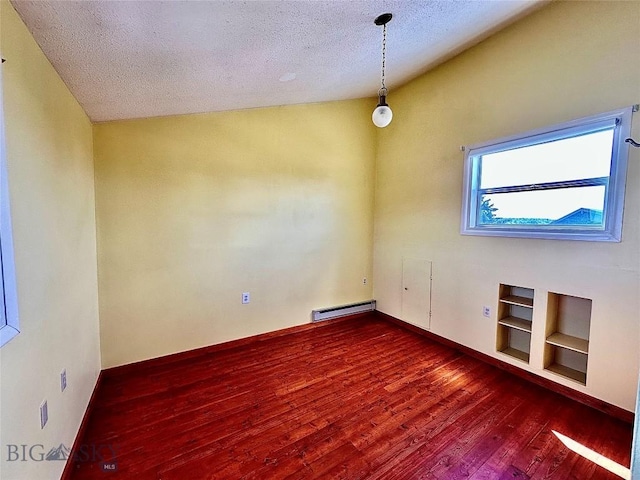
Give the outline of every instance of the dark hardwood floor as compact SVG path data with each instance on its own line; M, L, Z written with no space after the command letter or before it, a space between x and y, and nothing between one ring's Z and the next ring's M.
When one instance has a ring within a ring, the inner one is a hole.
M130 479L145 480L359 478L386 479L616 479L620 478L566 448L552 432L556 431L625 466L629 467L632 426L371 315L193 358L104 376L83 438L72 479ZM117 471L103 471L103 467L117 467Z

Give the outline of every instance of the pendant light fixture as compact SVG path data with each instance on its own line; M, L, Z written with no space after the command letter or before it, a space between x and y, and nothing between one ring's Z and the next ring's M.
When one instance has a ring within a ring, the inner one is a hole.
M385 13L378 16L373 22L378 26L383 26L382 57L381 87L378 92L379 99L378 104L373 113L372 116L373 123L378 127L382 128L388 126L392 119L393 114L391 109L386 102L387 93L388 93L385 83L386 42L386 25L392 18L392 13Z

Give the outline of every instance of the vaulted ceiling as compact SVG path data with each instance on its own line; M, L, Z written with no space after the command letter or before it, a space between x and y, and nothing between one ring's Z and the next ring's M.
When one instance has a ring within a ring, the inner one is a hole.
M388 28L387 55L387 85L391 90L474 44L542 4L541 0L323 0L117 1L113 0L51 1L12 0L14 6L50 61L93 121L101 121L349 99L376 96L380 81L382 28L374 25L373 18L386 11L394 14Z

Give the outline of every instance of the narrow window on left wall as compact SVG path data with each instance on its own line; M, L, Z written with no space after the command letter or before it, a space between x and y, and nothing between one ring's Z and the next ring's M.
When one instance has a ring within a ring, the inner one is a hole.
M4 66L0 68L0 348L20 333L19 323L14 261L12 232L9 200L10 198L8 184L4 127L3 96L2 98L3 86L2 73Z

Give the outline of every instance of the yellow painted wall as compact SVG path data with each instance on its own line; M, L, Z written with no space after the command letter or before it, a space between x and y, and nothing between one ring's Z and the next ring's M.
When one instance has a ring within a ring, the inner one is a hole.
M433 260L432 332L522 367L521 363L495 352L498 285L504 283L534 288L536 293L530 370L629 410L634 410L639 361L640 315L640 149L630 149L622 243L601 243L460 236L463 156L460 147L631 105L640 101L640 2L554 2L388 96L394 112L394 122L378 136L374 255L375 296L380 310L401 318L401 269L403 256ZM586 388L541 370L547 291L564 293L593 299L588 376ZM640 117L635 113L633 131L636 138L640 138ZM482 317L482 305L492 306L492 319Z
M100 369L92 131L91 123L42 53L10 4L0 1L2 56L8 60L2 67L7 160L10 191L21 333L0 349L1 387L1 478L37 480L58 478L65 462L45 461L7 462L7 444L43 445L32 450L35 457L62 443L68 447L72 445ZM39 405L45 398L48 402L49 421L43 431L39 424ZM59 373L67 368L68 386L64 392L60 391Z
M310 322L311 309L371 299L375 127L370 122L371 101L348 101L108 123L94 125L101 331L103 367L115 366ZM241 305L241 292L251 292L251 303ZM363 286L363 276L370 280Z

